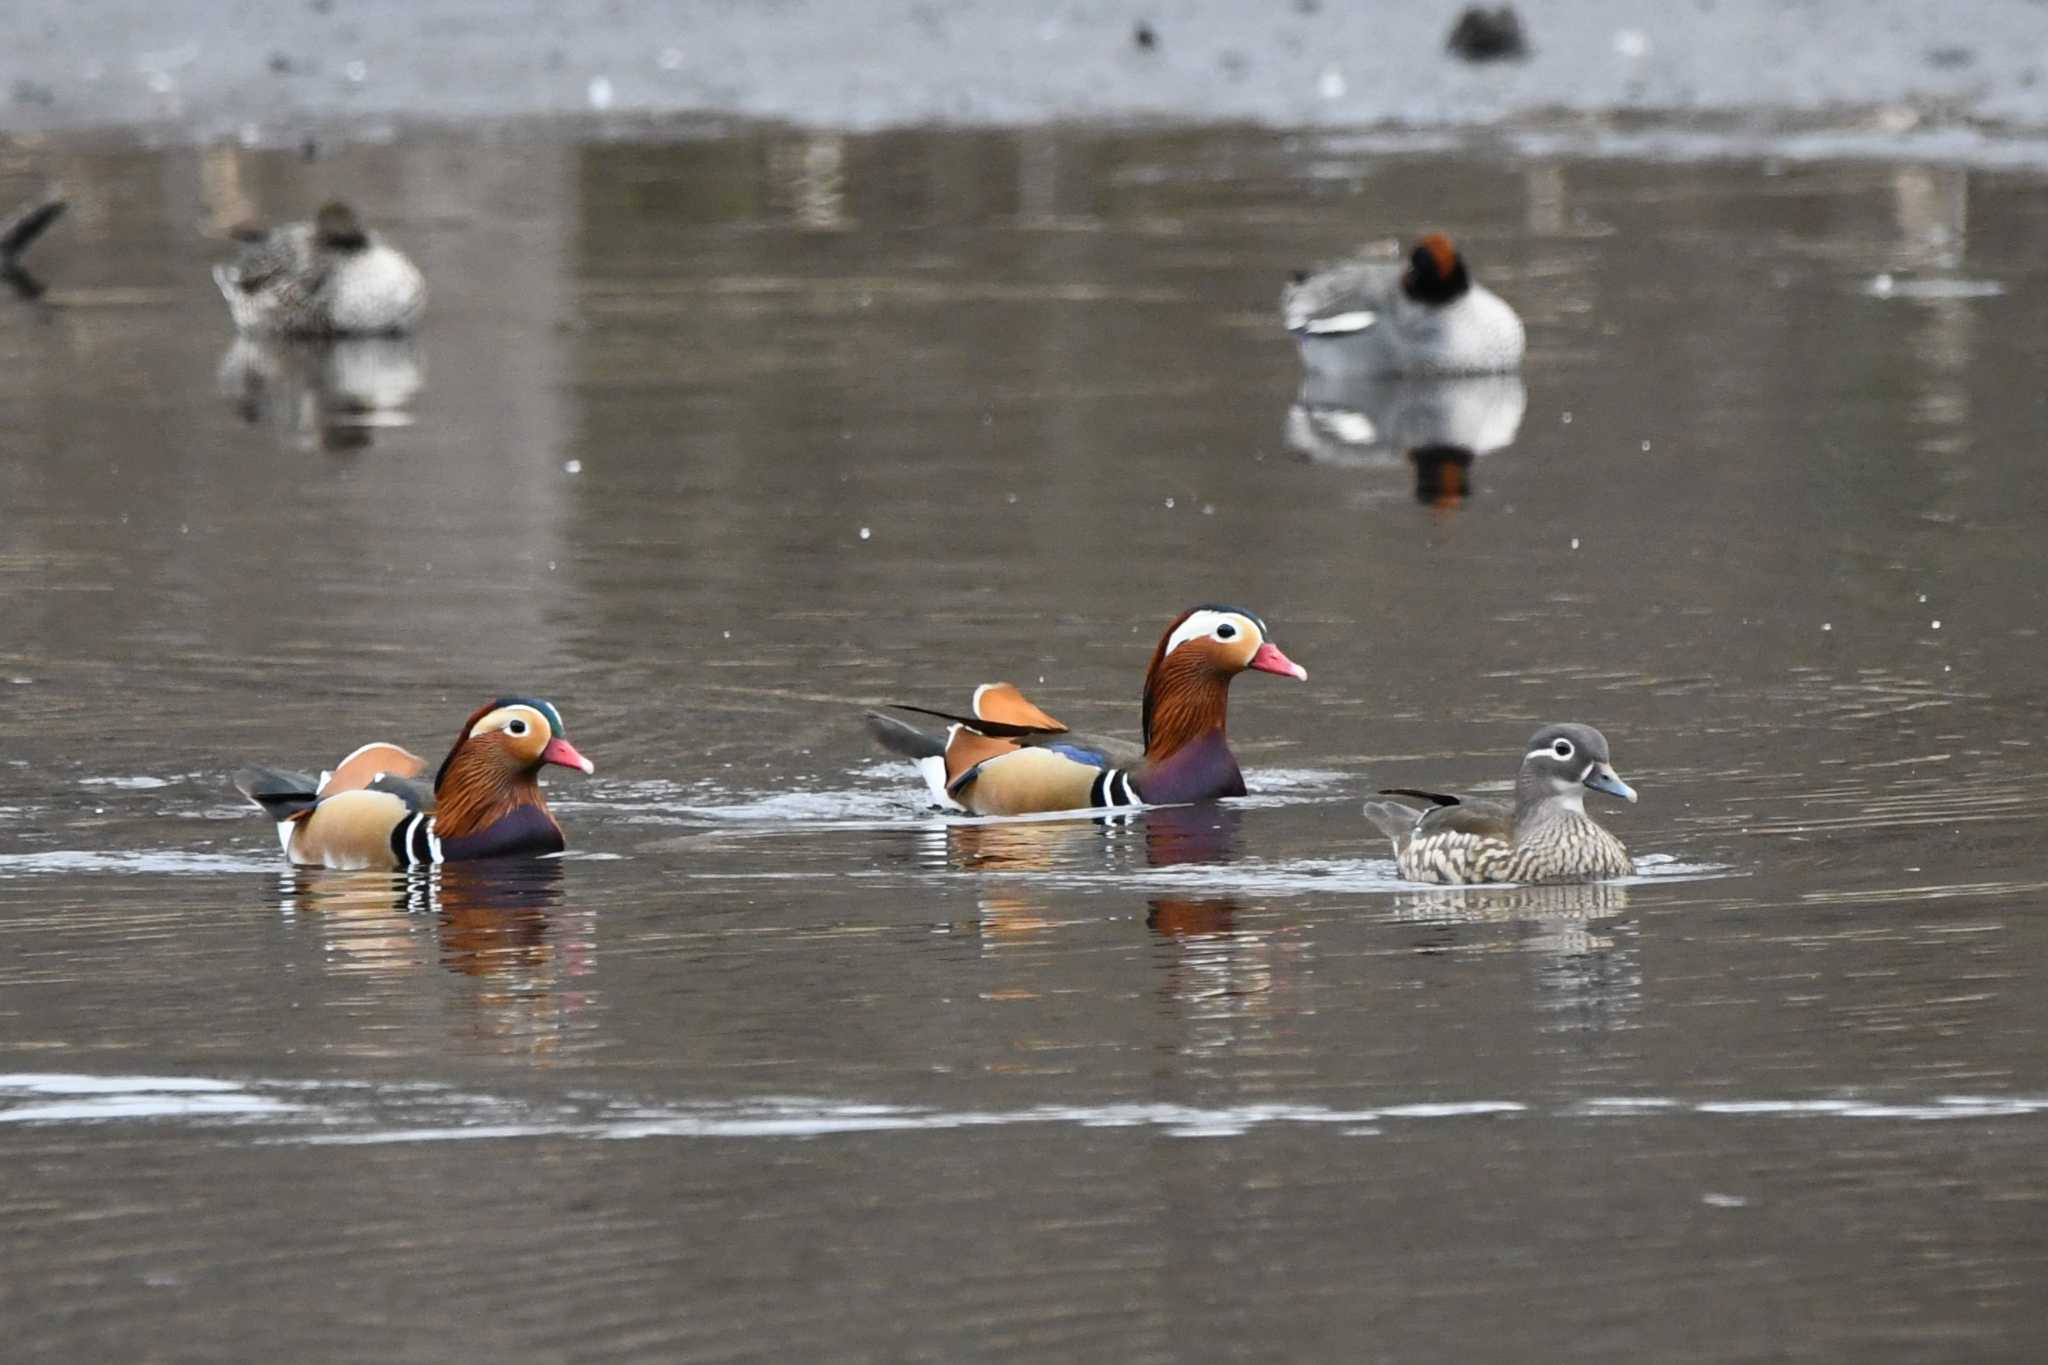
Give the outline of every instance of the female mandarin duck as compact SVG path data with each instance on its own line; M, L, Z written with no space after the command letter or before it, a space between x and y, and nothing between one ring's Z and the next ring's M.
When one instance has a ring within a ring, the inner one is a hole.
M1406 264L1360 259L1314 274L1298 273L1282 294L1284 324L1299 342L1304 362L1311 370L1385 374L1437 375L1506 372L1518 369L1525 350L1525 329L1512 307L1494 293L1472 281L1466 263L1446 236L1432 232L1419 240Z
M870 728L884 747L917 760L939 805L983 815L1009 815L1152 804L1180 804L1245 794L1245 785L1226 738L1227 699L1231 678L1250 669L1306 680L1307 673L1267 639L1263 620L1237 608L1210 605L1193 608L1174 621L1162 636L1146 675L1142 705L1143 744L1078 736L1024 698L1011 683L986 684L975 691L971 717L901 705L897 708L953 721L943 738L872 712Z
M545 700L508 696L479 709L470 716L430 785L418 780L428 765L398 745L380 742L362 746L320 777L253 766L236 774L236 786L276 821L280 842L293 864L349 870L396 868L497 857L531 857L563 851L566 842L536 780L541 767L552 764L592 773L595 767L565 738L560 713Z
M426 292L423 276L407 257L364 229L349 205L336 201L323 205L314 221L235 230L244 247L235 261L214 266L213 274L239 331L308 336L401 334L412 330L424 311Z
M1428 804L1421 808L1402 802L1367 802L1365 816L1392 840L1401 875L1409 880L1459 884L1486 882L1540 883L1585 881L1633 874L1633 863L1621 842L1584 813L1583 794L1587 788L1636 802L1637 796L1612 767L1607 742L1600 732L1583 724L1557 724L1540 729L1531 739L1518 775L1514 805L1410 789L1388 789L1380 794L1414 798Z

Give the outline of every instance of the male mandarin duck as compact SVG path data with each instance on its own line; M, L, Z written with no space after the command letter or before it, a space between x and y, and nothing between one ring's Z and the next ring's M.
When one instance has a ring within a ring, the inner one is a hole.
M1513 371L1519 367L1525 348L1524 327L1513 309L1496 294L1472 281L1466 263L1447 237L1433 232L1419 239L1405 266L1393 261L1356 260L1313 274L1300 271L1282 293L1284 326L1298 339L1305 364L1311 369L1382 374L1469 374Z
M396 744L377 742L361 746L320 778L256 766L236 774L235 785L275 820L283 850L294 864L349 870L398 868L497 857L531 857L561 852L567 845L536 780L541 767L553 764L591 773L595 767L567 740L559 711L546 700L507 696L472 712L430 785L420 780L427 762Z
M1401 875L1409 880L1459 884L1490 882L1538 883L1583 881L1631 875L1635 866L1620 841L1586 815L1582 795L1587 788L1636 802L1637 796L1612 767L1607 742L1598 730L1579 724L1554 724L1539 730L1531 739L1519 770L1514 805L1413 789L1386 789L1381 795L1410 797L1428 804L1420 808L1404 802L1367 802L1363 812L1392 841Z
M422 274L407 257L364 228L349 205L335 200L323 206L314 220L270 228L246 227L234 231L244 248L233 262L215 265L213 273L239 331L308 336L400 334L412 330L425 309L426 290Z
M1250 611L1207 604L1185 612L1168 627L1155 649L1144 683L1141 744L1078 735L1031 703L1010 683L985 684L974 692L971 717L907 706L895 708L953 721L942 738L878 713L869 713L870 729L885 747L916 760L939 805L983 815L1006 815L1203 801L1245 794L1245 785L1226 738L1227 694L1232 677L1250 669L1306 680L1307 672L1267 639L1265 623Z

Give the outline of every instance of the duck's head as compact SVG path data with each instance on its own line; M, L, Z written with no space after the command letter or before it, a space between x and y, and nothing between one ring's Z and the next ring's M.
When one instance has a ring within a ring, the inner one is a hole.
M1583 790L1589 789L1613 795L1634 803L1638 794L1620 778L1611 764L1608 743L1600 732L1587 725L1569 723L1548 725L1531 737L1517 780L1517 803L1521 808L1540 801L1563 801L1577 809L1583 809Z
M320 247L341 251L360 250L368 246L368 236L351 206L341 200L331 200L320 208L315 219L315 237Z
M493 782L503 785L532 780L542 767L555 764L590 774L595 768L566 738L560 712L549 702L535 698L506 696L478 709L469 717L435 778L438 793L454 771L471 781Z
M1178 743L1208 728L1222 728L1228 682L1242 671L1257 670L1305 680L1308 674L1267 638L1266 625L1257 615L1238 608L1214 604L1195 607L1179 616L1162 635L1147 673L1143 709L1145 742L1150 753L1165 731Z
M1470 289L1471 281L1462 257L1448 237L1441 233L1433 232L1422 236L1413 249L1401 281L1402 292L1417 302L1440 305L1454 301Z

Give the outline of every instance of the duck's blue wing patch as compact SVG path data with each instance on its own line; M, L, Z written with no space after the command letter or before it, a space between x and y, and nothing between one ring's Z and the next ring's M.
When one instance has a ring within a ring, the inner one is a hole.
M1107 755L1101 752L1073 742L1057 742L1035 746L1049 749L1073 760L1093 767L1108 768L1112 765Z

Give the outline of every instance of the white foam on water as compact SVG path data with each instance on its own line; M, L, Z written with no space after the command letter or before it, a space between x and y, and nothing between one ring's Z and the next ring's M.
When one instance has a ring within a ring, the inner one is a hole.
M1117 872L1006 873L989 869L966 874L991 880L1005 878L1076 887L1223 892L1279 896L1407 892L1435 893L1450 898L1482 898L1508 891L1565 893L1724 877L1731 871L1722 865L1682 862L1665 854L1639 856L1636 876L1597 882L1528 886L1510 882L1452 886L1406 881L1390 857L1292 859L1267 863L1256 859L1213 863L1194 863ZM1626 903L1618 900L1614 908L1619 911Z
M551 1103L460 1092L431 1082L325 1082L53 1073L0 1073L0 1123L76 1124L177 1120L265 1129L257 1141L298 1145L371 1145L545 1138L613 1141L676 1139L811 1139L845 1135L1029 1126L1144 1130L1185 1137L1229 1138L1272 1127L1315 1127L1352 1137L1380 1137L1416 1124L1485 1120L1662 1123L1678 1119L1920 1121L2048 1117L2048 1095L1944 1095L1884 1098L1845 1096L1721 1097L1702 1101L1663 1096L1602 1096L1554 1105L1498 1098L1410 1101L1358 1108L1277 1102L1213 1107L1140 1102L961 1110L796 1096L649 1106L580 1092Z
M238 1091L241 1087L236 1082L202 1077L158 1077L134 1075L95 1075L79 1073L0 1073L0 1096L10 1091L39 1095L84 1095L199 1092L217 1093Z
M0 876L30 874L104 873L125 874L240 874L255 872L275 872L281 866L275 858L259 859L232 853L207 853L168 849L110 850L52 850L34 853L0 854Z
M1880 274L1867 281L1861 292L1872 298L1924 301L1970 299L2000 296L2006 292L2004 285L1994 281L1951 278L1900 278L1887 274Z
M205 1094L176 1096L158 1095L105 1096L0 1108L0 1124L19 1123L90 1122L143 1119L278 1115L293 1112L295 1107L282 1102L244 1094L226 1095Z
M1854 129L1723 131L1678 127L1620 130L1602 126L1590 130L1547 127L1506 131L1503 141L1526 156L1581 156L1677 162L1769 159L1793 162L1875 160L1967 165L1985 168L2038 169L2048 165L2048 139L2029 134L1996 132L1967 127L1939 127L1897 133ZM1325 144L1335 151L1341 146L1333 141Z
M904 760L883 760L856 766L847 775L876 784L864 787L802 789L774 792L688 788L662 781L627 783L607 792L606 801L555 800L558 810L582 808L637 815L657 823L703 823L800 827L889 828L939 817L910 765ZM1300 804L1333 797L1347 776L1334 770L1259 768L1248 781L1250 793L1229 803L1240 808L1262 808ZM1101 812L1067 811L1005 817L948 816L949 823L1004 822L1086 819ZM1128 807L1124 814L1152 807Z
M0 1123L68 1123L171 1118L202 1119L282 1115L297 1112L302 1106L253 1092L234 1082L209 1078L114 1075L14 1073L0 1075Z

